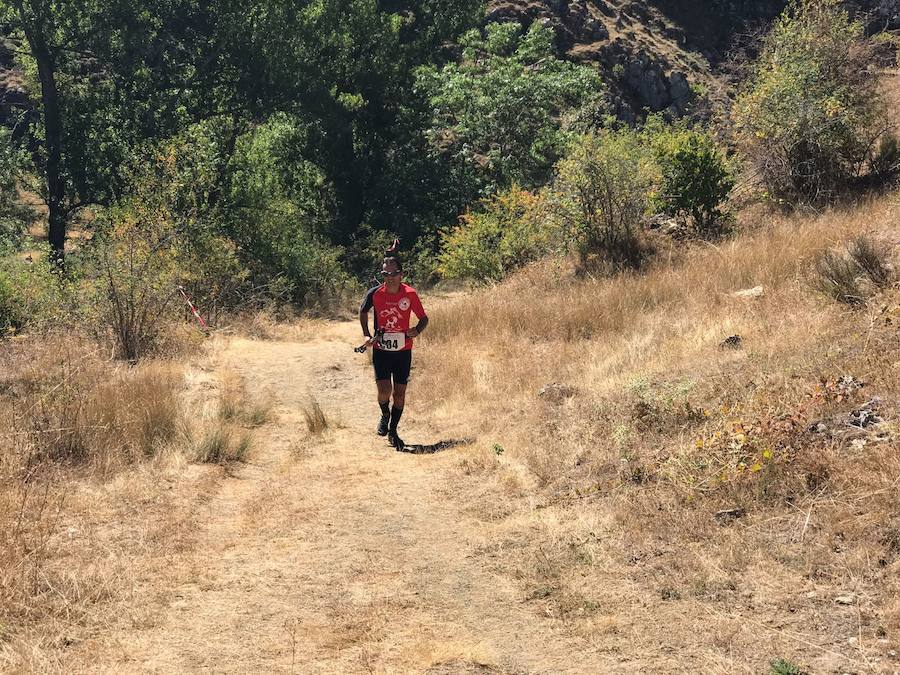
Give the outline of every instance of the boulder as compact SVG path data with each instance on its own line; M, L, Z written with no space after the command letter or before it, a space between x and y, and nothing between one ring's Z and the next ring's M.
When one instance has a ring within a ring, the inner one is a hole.
M758 298L764 296L764 290L763 286L756 286L756 287L745 289L732 293L732 296L738 298Z
M687 104L694 96L687 78L683 72L677 71L673 71L669 76L668 80L670 96L675 104L680 108Z
M553 403L559 403L566 399L571 398L578 392L573 386L559 383L550 383L542 387L539 392L539 396L546 401Z

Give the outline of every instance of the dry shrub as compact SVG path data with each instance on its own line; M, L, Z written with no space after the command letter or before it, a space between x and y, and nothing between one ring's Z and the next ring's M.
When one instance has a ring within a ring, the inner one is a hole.
M319 434L330 428L331 424L326 416L317 400L311 397L308 403L303 407L303 412L307 427L311 434Z
M38 645L62 638L51 626L65 625L67 633L88 622L87 616L113 592L109 566L94 565L73 569L64 562L66 538L60 536L60 526L77 521L69 504L76 478L94 481L157 453L176 440L185 422L180 398L184 379L174 363L150 362L131 367L110 360L96 344L77 335L48 334L0 344L0 566L0 636L14 648L20 638L25 646L20 654L0 653L0 671L11 654L14 664L28 664L37 672L49 668Z
M206 430L195 445L193 453L193 460L200 463L219 464L227 464L231 462L244 462L252 448L253 437L251 432L238 430L228 424L222 424Z
M890 251L885 244L880 245L865 235L860 235L846 245L843 251L827 251L816 261L814 284L817 289L841 303L855 306L862 305L876 292L888 286L893 278L893 271L890 261Z
M269 395L251 401L246 391L244 379L239 375L231 371L226 371L221 378L221 387L219 395L218 416L221 420L250 428L260 427L272 420L274 403L273 398Z
M48 336L19 343L0 353L5 375L0 400L0 417L4 429L14 436L27 439L31 455L26 464L40 463L45 460L75 464L87 464L108 469L149 456L175 437L184 416L180 398L183 380L179 367L165 362L150 362L134 368L104 360L94 344L76 337Z

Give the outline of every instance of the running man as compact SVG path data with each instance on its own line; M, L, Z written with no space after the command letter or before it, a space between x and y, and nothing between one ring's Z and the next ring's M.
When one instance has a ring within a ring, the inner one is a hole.
M369 290L360 307L359 316L364 337L371 338L368 312L374 309L375 330L384 329L384 334L374 346L373 357L378 401L381 411L381 418L376 431L381 436L387 435L389 443L398 450L403 449L404 444L397 431L405 404L405 396L410 373L413 341L428 325L428 318L416 291L402 282L402 263L397 253L399 241L395 241L393 246L386 251L381 274L384 278L384 283ZM409 326L411 312L419 321L415 327ZM393 406L389 405L393 396Z

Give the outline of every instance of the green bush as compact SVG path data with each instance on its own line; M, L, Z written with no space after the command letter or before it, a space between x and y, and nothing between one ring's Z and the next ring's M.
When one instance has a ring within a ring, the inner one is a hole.
M309 305L341 291L350 284L350 278L341 265L344 250L327 242L327 230L335 215L334 194L321 172L312 164L297 161L290 155L298 137L307 132L289 117L277 116L239 139L231 166L232 178L223 234L234 242L239 259L249 272L248 282L254 290L280 288L295 303Z
M746 88L736 100L734 112L739 145L759 172L773 197L789 202L819 203L833 199L870 165L879 138L890 125L886 123L886 106L877 82L877 70L872 68L873 43L865 38L862 25L851 20L839 0L792 0L767 37Z
M459 225L443 233L439 269L444 278L474 280L480 282L499 281L512 271L549 253L555 245L555 234L546 217L543 197L514 186L508 190L482 201L479 208L462 216Z
M806 671L792 662L785 659L776 659L771 662L770 667L769 675L806 675Z
M639 134L628 129L606 131L584 135L573 144L569 153L557 166L557 176L553 185L551 209L578 255L583 269L593 268L599 264L616 270L639 267L648 253L639 234L640 221L647 211L650 193L659 180L659 173L650 149Z
M725 214L722 209L735 183L733 172L710 134L701 130L688 128L684 123L668 126L657 117L649 121L645 130L660 172L660 184L653 198L654 206L666 213L679 218L690 217L694 228L701 235L714 234L720 230L725 220Z
M427 96L434 112L430 132L435 150L453 160L459 175L454 177L455 182L473 182L476 189L488 191L510 187L514 182L533 189L550 179L553 164L563 155L568 134L561 128L560 118L584 107L595 108L604 95L605 88L596 70L557 58L553 44L553 31L535 22L525 34L517 22L489 23L484 36L478 31L471 31L462 37L463 57L460 63L450 63L439 69L432 67L420 70L416 87Z
M25 177L29 162L26 150L13 140L11 130L0 126L0 252L4 252L17 248L27 227L35 218L35 214L31 208L23 205L19 193L20 184Z
M17 331L27 328L41 330L63 325L63 318L70 301L71 284L61 280L48 262L48 250L38 248L27 258L12 254L0 259L0 334Z

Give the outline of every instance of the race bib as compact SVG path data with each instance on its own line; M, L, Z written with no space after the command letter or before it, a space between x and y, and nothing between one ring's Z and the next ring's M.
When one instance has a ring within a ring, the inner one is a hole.
M381 342L381 348L386 351L399 351L405 348L406 341L406 337L405 333L386 333L383 334Z

